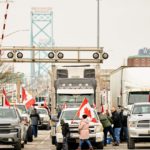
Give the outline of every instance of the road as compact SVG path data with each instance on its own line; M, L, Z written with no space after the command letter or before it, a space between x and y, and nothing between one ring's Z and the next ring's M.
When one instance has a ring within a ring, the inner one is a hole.
M39 130L39 134L37 138L34 138L33 142L28 142L22 150L56 150L56 147L55 146L51 144L50 135L50 131L43 130ZM126 143L122 143L118 146L112 146L112 144L108 144L105 148L104 146L104 150L106 149L107 150L107 149L114 150L118 149L119 150L127 150L127 146ZM150 149L150 144L148 143L139 143L141 144L136 144L136 149ZM14 149L10 146L4 145L5 146L0 145L0 150L12 150Z

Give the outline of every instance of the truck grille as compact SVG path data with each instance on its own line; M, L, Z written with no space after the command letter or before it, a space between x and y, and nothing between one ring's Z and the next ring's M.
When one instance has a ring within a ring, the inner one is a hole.
M79 133L78 126L73 126L75 127L71 126L68 128L70 129L70 133ZM94 133L94 131L95 127L93 126L88 127L90 128L90 133Z
M2 134L6 134L10 133L11 128L11 124L0 124L0 133Z
M150 128L150 120L142 120L138 121L137 127L140 128Z

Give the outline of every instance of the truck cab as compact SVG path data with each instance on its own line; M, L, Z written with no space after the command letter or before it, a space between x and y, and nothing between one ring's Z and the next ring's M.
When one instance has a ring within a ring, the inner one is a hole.
M79 142L79 132L78 128L80 120L76 115L78 108L65 108L67 109L63 109L61 114L59 118L59 120L56 126L56 148L57 150L61 150L63 142L63 137L62 133L61 120L64 120L66 124L67 122L69 125L70 134L68 142L69 148L70 149L72 149L72 146L78 146ZM93 143L91 144L98 149L103 149L103 139L104 137L103 132L103 128L98 116L96 110L93 109L95 116L95 117L97 121L96 123L92 122L90 122L90 136L89 140Z
M150 102L142 102L144 103L140 102L142 103L136 103L132 105L131 111L129 116L128 119L127 123L128 127L128 137L129 135L128 142L128 148L130 149L134 149L135 147L135 143L142 142L150 142L150 116L149 118L150 110Z

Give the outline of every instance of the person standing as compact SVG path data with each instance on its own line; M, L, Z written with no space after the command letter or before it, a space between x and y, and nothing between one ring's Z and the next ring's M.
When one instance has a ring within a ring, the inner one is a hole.
M79 137L80 139L79 144L79 148L76 150L81 150L82 148L83 143L86 142L88 145L90 150L93 150L93 148L89 139L89 122L87 118L87 115L85 114L81 117L84 118L80 121L79 128L78 126L80 136Z
M34 136L35 137L39 136L38 135L38 123L41 123L39 114L37 112L36 108L34 108L31 113L30 115L32 128L32 133Z
M114 138L115 138L114 141L113 146L119 146L120 140L120 136L121 126L122 126L120 114L118 113L115 107L112 107L111 111L112 113L112 117L111 117L113 122L113 126Z
M111 122L111 118L105 114L100 112L99 111L98 115L103 126L104 130L103 129L104 135L104 146L108 145L107 144L107 136L108 132L109 132L113 139L113 142L115 140L113 132L113 129L111 125L112 125Z

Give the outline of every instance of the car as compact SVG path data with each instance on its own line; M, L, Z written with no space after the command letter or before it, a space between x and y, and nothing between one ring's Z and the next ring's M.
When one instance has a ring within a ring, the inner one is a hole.
M25 143L30 142L34 141L33 140L32 130L31 121L28 111L26 107L23 103L16 103L15 106L19 111L19 113L23 120L24 126L25 124L26 132Z
M22 150L20 149L24 147L24 142L25 128L23 122L22 124L22 119L15 107L0 107L0 144L2 144L13 145L15 150Z
M137 103L133 104L129 115L128 116L127 122L128 128L128 144L127 142L128 149L134 149L135 147L135 143L142 142L150 142L150 102L140 102L142 103Z
M45 127L48 131L50 128L50 119L47 109L42 107L36 107L37 111L38 115L39 113L40 118L40 122L42 122L37 126L42 128Z
M69 125L70 135L68 141L69 149L75 148L74 146L78 145L79 141L79 131L78 129L79 123L81 119L76 116L76 114L79 109L80 108L66 108L64 109L63 109L59 118L59 120L56 126L55 132L56 140L56 148L57 150L61 150L63 145L63 137L62 133L61 120L64 120L66 124L67 122ZM94 117L96 118L97 122L90 122L89 130L90 128L89 140L91 141L92 145L98 149L103 149L103 142L104 138L103 127L100 121L96 111L97 110L93 109L92 110L94 113ZM53 137L51 138L54 138L54 134Z

